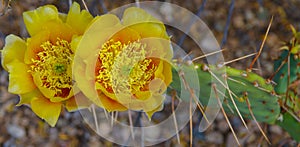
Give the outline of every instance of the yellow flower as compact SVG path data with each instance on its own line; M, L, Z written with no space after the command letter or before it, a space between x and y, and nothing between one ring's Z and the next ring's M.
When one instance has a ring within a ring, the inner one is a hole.
M31 37L25 41L14 35L10 35L6 37L6 43L2 53L2 67L9 72L9 84L8 91L14 94L19 94L20 98L18 105L26 104L31 106L32 111L51 125L54 127L62 110L62 106L65 106L68 111L73 111L88 104L88 100L80 99L82 105L77 105L75 100L74 95L83 95L76 87L76 83L72 79L72 65L76 47L79 41L80 37L84 32L93 18L86 10L80 11L80 5L74 2L67 15L59 13L55 6L51 5L43 6L32 11L23 12L23 16L26 27Z
M125 10L123 17L121 21L115 15L109 14L103 15L96 18L83 36L81 41L78 46L77 53L75 57L74 69L75 79L79 83L79 87L88 98L99 106L109 111L123 111L128 109L137 111L142 110L147 113L150 119L153 113L162 109L164 98L163 94L166 90L167 86L171 83L172 78L170 61L173 55L170 45L170 38L167 34L164 24L143 10L135 7L132 7Z

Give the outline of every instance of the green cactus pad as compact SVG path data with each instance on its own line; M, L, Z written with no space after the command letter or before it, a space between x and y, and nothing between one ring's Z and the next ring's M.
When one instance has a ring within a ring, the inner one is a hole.
M277 124L280 126L290 134L293 138L294 139L298 142L300 142L300 123L288 113L287 112L283 114L282 119L283 120L280 120L276 121L276 125Z
M280 122L279 119L276 123L287 131L296 141L300 142L300 121L299 123L300 115L300 110L299 87L299 83L296 82L300 80L300 61L299 57L300 53L300 46L299 42L300 38L300 32L297 32L294 27L291 27L293 34L293 36L290 41L285 43L285 46L281 47L281 49L285 49L281 53L280 57L274 62L274 71L277 72L274 77L274 82L276 83L275 90L280 96L280 101L281 105L285 112L282 116L282 120ZM298 117L298 120L294 119Z
M276 74L273 80L276 83L275 90L278 94L285 94L287 90L288 82L288 64L286 61L286 59L289 53L288 52L290 51L284 50L279 58L274 63L274 71L278 71L276 70L282 65L280 64L284 64L281 68ZM290 80L289 84L293 83L296 79L297 80L300 74L300 59L296 59L294 54L290 54Z
M274 94L272 85L267 83L266 80L254 73L244 71L235 69L234 68L226 67L226 73L227 81L230 90L234 93L233 98L240 112L244 118L251 118L251 116L247 104L245 100L247 97L251 105L252 110L257 120L257 121L270 123L271 124L275 122L279 115L280 111L280 107L278 102L278 98ZM195 71L195 66L200 67L197 70L200 87L200 89L193 89L197 92L201 91L200 92L199 101L205 106L207 105L209 98L215 98L214 94L211 97L212 87L212 78L215 78L207 71L203 70L204 65L200 64L196 64L191 66L186 65L182 65L181 69L182 68L193 70ZM230 98L227 89L226 91L223 106L227 113L232 113L237 114L234 106ZM180 82L181 82L177 72L179 69L173 69L173 81L171 87L179 91L181 90ZM215 66L208 67L215 72L212 73L221 75L224 70L218 71ZM223 94L219 93L218 95L220 96ZM218 81L214 79L213 82ZM222 85L217 83L218 86ZM222 78L221 81L225 81Z

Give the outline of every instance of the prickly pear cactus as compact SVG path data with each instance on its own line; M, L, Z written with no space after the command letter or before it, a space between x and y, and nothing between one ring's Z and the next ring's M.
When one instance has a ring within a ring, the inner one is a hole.
M299 77L300 71L300 62L299 55L291 53L289 50L285 50L283 51L282 51L281 55L274 63L274 71L277 72L274 78L275 83L276 81L275 91L279 94L285 94L287 90L289 85L300 79ZM290 66L290 69L287 68ZM288 71L288 70L290 70L289 74ZM289 79L289 84L288 82ZM289 64L288 62L289 60Z
M292 115L287 112L286 112L281 116L282 118L282 119L277 121L276 124L278 124L280 126L290 134L293 138L294 139L299 142L300 142L300 124Z
M247 103L246 104L245 99L248 99L250 102L252 110L255 116L258 121L270 123L274 123L278 117L280 112L280 108L276 94L274 93L272 85L265 80L265 79L254 73L250 72L243 71L228 67L225 72L228 74L228 83L229 87L234 93L238 95L239 99L235 100L238 108L243 116L249 117L249 111ZM228 100L230 106L233 107L232 101Z
M300 92L300 52L300 32L298 32L292 27L291 27L293 34L292 39L288 42L280 49L284 49L283 50L280 56L274 63L274 67L275 75L273 80L276 84L275 89L278 94L280 94L280 101L282 109L282 119L278 120L276 123L286 130L294 139L300 142L300 100L299 96Z
M274 92L271 84L261 77L254 73L235 69L234 68L226 67L226 73L221 76L225 79L219 81L220 83L226 79L229 89L226 90L223 106L227 113L238 114L231 99L229 93L231 90L231 94L236 104L238 109L244 118L251 118L250 111L246 102L246 99L248 99L250 103L251 110L258 121L273 124L278 117L280 112L280 108L277 97ZM214 78L209 71L212 68L217 68L213 66L208 67L208 66L200 64L195 64L191 66L185 65L181 65L185 68L196 68L198 75L199 82L200 86L200 94L199 98L201 103L205 106L208 102L209 98L211 98L212 84L212 78ZM173 82L171 86L178 91L180 91L180 78L177 72L178 70L173 69ZM222 85L225 83L221 83L218 85ZM218 71L217 69L213 71Z
M296 94L300 91L297 89L299 84L300 76L300 32L297 32L293 26L291 26L291 29L293 33L293 35L292 39L288 42L286 42L284 46L280 48L283 50L280 56L274 63L274 67L275 75L273 80L277 83L276 84L275 89L278 94L285 94L288 92L292 92Z

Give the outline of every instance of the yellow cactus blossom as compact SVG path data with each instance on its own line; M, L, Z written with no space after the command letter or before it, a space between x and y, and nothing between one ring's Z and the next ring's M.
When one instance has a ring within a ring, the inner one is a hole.
M91 14L84 10L82 12L78 3L73 3L69 10L68 14L59 13L56 7L52 5L43 6L31 11L24 12L23 17L26 27L31 37L24 40L14 35L10 35L6 37L6 43L2 52L2 67L9 72L9 84L8 91L14 94L18 94L20 98L18 105L26 104L30 106L34 113L52 126L55 126L64 105L68 111L73 111L89 104L88 100L81 99L78 106L73 95L82 95L72 77L72 65L76 47L79 41L80 37L84 32L93 18Z
M124 111L128 109L133 110L146 112L150 119L153 113L162 109L164 98L163 94L172 80L170 59L174 56L170 46L170 38L167 34L164 24L140 8L132 7L125 10L121 20L116 16L112 14L108 14L96 17L89 29L85 32L79 45L77 51L75 58L74 74L79 87L87 96L92 101L99 106L109 111Z

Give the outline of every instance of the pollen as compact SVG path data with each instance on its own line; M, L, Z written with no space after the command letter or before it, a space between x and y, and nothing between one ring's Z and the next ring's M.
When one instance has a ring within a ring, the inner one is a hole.
M68 95L68 93L72 87L72 77L71 72L68 72L68 68L70 68L74 54L68 41L57 38L57 41L54 43L49 42L51 41L47 41L41 44L42 51L37 54L37 59L32 59L33 64L31 66L31 70L28 72L35 74L37 73L42 83L41 87L47 88L54 91L55 92L55 96L64 96Z
M119 41L108 40L102 47L99 52L99 56L100 66L99 71L96 76L96 81L101 84L102 84L104 88L111 92L118 93L135 93L144 90L154 77L154 74L157 68L157 66L152 58L147 58L146 54L146 44L144 44L139 41L130 42L126 44L123 44Z

